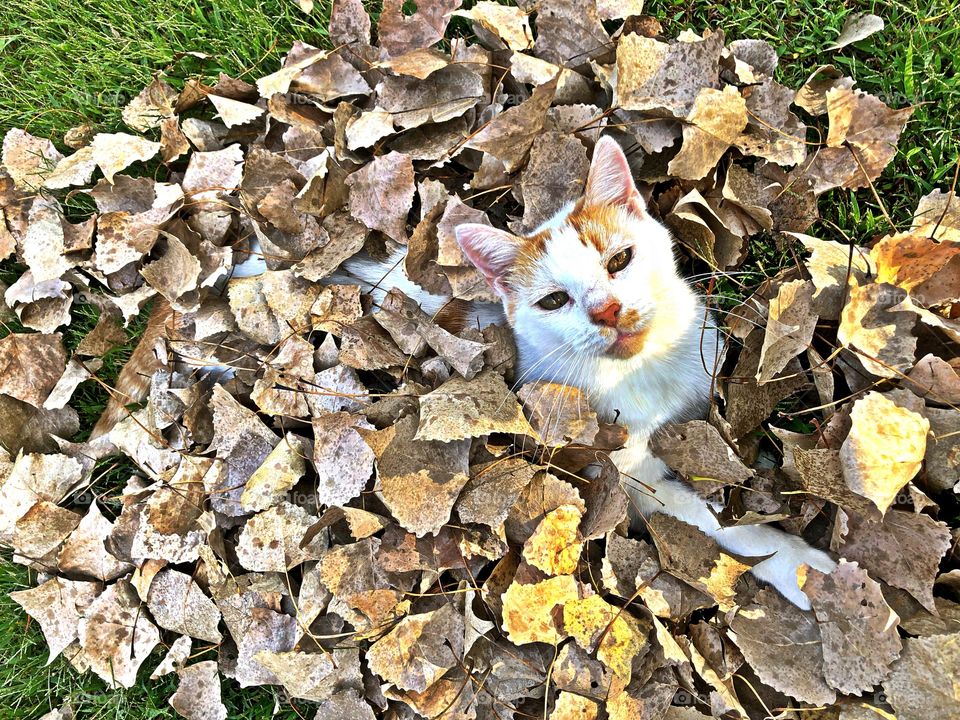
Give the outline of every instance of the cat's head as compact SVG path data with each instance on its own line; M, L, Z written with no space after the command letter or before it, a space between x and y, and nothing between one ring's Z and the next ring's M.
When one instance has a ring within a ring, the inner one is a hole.
M522 345L544 353L568 351L623 360L640 360L667 354L688 331L696 319L697 303L694 294L678 274L669 231L650 216L635 185L625 155L615 140L606 136L597 142L583 198L531 235L522 237L482 224L464 224L455 231L461 248L501 298L509 321Z

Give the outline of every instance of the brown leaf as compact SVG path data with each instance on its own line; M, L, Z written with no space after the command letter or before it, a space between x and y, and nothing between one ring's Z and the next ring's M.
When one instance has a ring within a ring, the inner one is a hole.
M412 162L408 156L394 151L377 158L371 163L347 178L347 184L350 188L350 212L353 217L362 222L369 228L381 231L398 242L405 243L407 239L406 219L412 203L415 191Z
M929 353L920 359L909 373L904 385L920 397L927 399L933 403L945 405L955 405L960 404L960 374L957 368L934 354Z
M188 720L226 720L228 712L221 698L221 684L217 661L209 660L196 663L178 671L180 681L177 691L169 698L169 703L174 710Z
M420 397L420 421L415 440L446 442L487 435L491 433L530 434L534 432L524 417L522 410L501 376L493 370L485 370L471 380L454 377L435 390Z
M176 90L156 75L151 83L123 108L121 115L125 124L135 130L142 133L152 129L160 127L162 121L173 116L178 94Z
M815 285L809 281L798 280L782 284L778 291L777 297L771 300L769 310L760 361L760 368L757 379L762 384L771 380L784 369L788 362L810 346L816 327L818 318L812 307Z
M470 442L466 440L450 442L424 441L414 439L418 424L417 415L408 415L390 428L375 433L363 432L364 438L377 455L377 469L382 499L401 526L420 537L429 534L437 534L449 519L452 508L460 492L469 479L468 458Z
M891 510L880 520L873 520L851 512L846 519L846 532L840 543L839 551L848 559L858 562L876 578L908 592L928 610L934 613L935 605L932 590L942 557L951 546L951 533L947 526L923 514Z
M935 490L947 490L955 487L960 479L960 413L955 410L943 410L927 407L925 413L931 424L931 433L928 438L925 456L925 465L927 486Z
M930 422L916 411L922 407L920 400L902 390L885 394L870 392L854 403L851 415L852 427L840 450L840 456L845 480L849 488L872 502L884 514L894 501L898 492L919 472L925 451Z
M884 600L879 584L855 563L842 561L829 575L810 567L801 588L809 597L821 631L825 678L830 685L843 693L858 694L875 686L886 676L889 666L900 654L901 644L897 629L900 619Z
M948 678L956 678L960 673L960 632L948 635L920 638L909 638L905 640L902 656L883 685L890 702L902 720L925 720L930 717L951 716L956 716L956 709L960 704L960 693L955 682L942 682Z
M102 581L113 580L133 570L134 566L119 560L104 550L104 541L112 532L113 524L102 515L95 500L86 514L67 540L58 557L57 565L61 572L72 575L77 574Z
M503 523L520 494L541 468L520 458L505 457L482 465L472 467L470 479L461 492L456 504L456 510L462 522L484 524L495 530Z
M40 408L66 368L66 355L60 334L45 335L37 334L17 334L13 333L0 340L0 393L7 395L36 407Z
M593 443L600 431L596 413L590 408L584 393L578 388L542 381L537 381L523 385L518 394L528 415L532 426L542 444L549 446L557 446L575 443L586 445Z
M428 123L438 124L463 116L485 96L482 78L472 68L454 64L434 72L425 80L402 76L386 76L377 87L377 111L389 113L397 127L404 129L417 128ZM431 126L431 132L437 129Z
M416 12L411 15L404 15L402 8L403 4L401 0L386 0L378 24L378 35L383 48L389 56L396 56L412 50L429 47L442 39L450 16L461 4L461 0L421 0L417 4Z
M607 551L603 559L602 570L603 585L606 589L625 599L640 597L655 616L674 620L689 616L694 610L710 607L714 604L711 598L670 574L661 571L661 566L655 548L646 542L629 539L611 532L606 539Z
M220 643L223 638L217 627L222 616L214 603L201 589L194 578L177 570L164 569L156 575L150 585L147 597L147 604L154 619L161 628L216 644Z
M485 0L481 0L468 10L457 10L452 15L468 18L488 32L492 33L501 39L507 47L515 51L529 49L533 44L533 35L529 24L528 17L522 8L507 6Z
M545 0L537 6L537 23L536 55L551 62L564 66L580 66L610 51L610 39L602 25L594 3L585 4L570 0Z
M836 693L823 679L824 660L820 630L812 613L801 611L772 589L764 589L757 594L754 603L739 610L730 622L732 638L762 681L771 687L803 702L828 705L836 701Z
M651 437L651 450L671 468L685 476L696 484L705 481L709 489L718 484L740 484L754 475L753 471L747 468L717 430L706 421L696 420L679 425L666 425Z
M590 166L583 143L573 135L549 131L538 135L532 144L528 163L520 178L520 190L524 205L523 223L514 229L521 234L531 232L560 211L563 207L579 198L583 192Z
M752 567L724 552L714 540L695 527L675 518L658 512L649 519L648 526L656 544L662 568L713 598L723 610L733 607L733 600L736 593L734 586L741 575Z
M830 126L826 146L819 149L804 173L814 181L814 191L818 194L835 187L854 189L867 186L876 179L895 155L899 137L914 108L910 107L898 110L891 109L875 96L843 86L828 89L825 94Z
M362 0L335 0L332 5L328 31L331 43L336 46L353 43L369 44L370 39L371 25L370 18L363 6Z
M311 556L309 552L301 549L301 541L317 519L302 508L289 502L283 502L255 515L246 522L237 540L236 549L238 561L248 570L259 572L273 572L284 573L302 563Z
M724 38L722 31L714 31L700 40L668 44L636 34L624 35L617 47L617 94L620 106L626 110L651 111L659 116L665 114L677 118L687 118L694 109L697 97L703 88L717 88L719 83L719 60Z
M508 173L513 173L522 166L534 141L544 126L547 111L551 104L557 89L557 77L553 80L537 87L528 100L497 115L475 133L465 146L486 152L502 161Z

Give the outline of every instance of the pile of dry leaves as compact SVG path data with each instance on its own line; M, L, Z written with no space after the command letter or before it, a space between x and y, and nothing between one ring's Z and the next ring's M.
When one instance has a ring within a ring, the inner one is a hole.
M120 687L171 672L181 677L171 704L186 719L223 719L222 677L242 686L280 685L295 705L317 709L316 718L756 718L773 716L845 718L958 718L960 658L958 531L937 518L957 518L960 404L960 203L939 191L920 200L913 226L863 249L803 234L816 219L817 196L833 188L867 188L889 162L911 109L891 109L827 65L797 91L774 82L777 54L765 41L726 41L717 28L666 40L638 2L543 0L534 13L485 1L461 11L458 0L419 0L412 16L386 1L375 46L360 0L335 1L327 51L296 43L280 70L252 84L223 76L213 88L191 80L179 93L158 77L123 112L133 134L72 131L66 157L49 142L14 128L4 136L0 172L0 257L14 256L28 268L5 292L6 311L29 330L0 339L1 540L38 574L38 586L13 596L41 626L55 656ZM653 211L669 226L696 267L728 272L744 262L751 235L796 250L797 265L769 281L726 317L731 343L711 418L666 429L656 451L698 488L721 499L727 524L775 522L844 558L831 575L810 571L804 585L814 611L802 612L744 574L755 560L731 557L693 527L658 514L645 533L628 535L622 481L602 452L623 442L623 429L598 422L574 389L548 385L513 386L514 353L505 328L455 328L394 291L377 308L353 285L326 286L322 280L361 248L379 258L399 244L407 247L406 270L422 287L469 300L491 297L456 245L452 228L468 220L528 231L581 192L594 142L610 132L629 150ZM103 445L67 442L79 429L69 398L151 298L176 310L159 339L147 400L114 428L108 440L138 467L120 494L90 481ZM80 299L100 307L98 326L68 355L60 332ZM269 269L260 276L228 279L257 238ZM67 193L92 197L97 211L81 223L66 220ZM450 18L473 29L474 41L443 40ZM151 161L164 181L121 172ZM582 468L599 461L600 477L585 481Z

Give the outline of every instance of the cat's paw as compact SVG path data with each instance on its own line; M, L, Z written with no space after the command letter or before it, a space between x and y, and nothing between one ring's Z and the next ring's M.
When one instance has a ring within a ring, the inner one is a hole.
M756 565L752 571L757 578L773 586L794 605L803 610L811 610L810 599L805 595L798 584L797 571L801 565L806 565L825 573L831 573L837 564L828 554L804 544L799 543L780 548L774 556Z

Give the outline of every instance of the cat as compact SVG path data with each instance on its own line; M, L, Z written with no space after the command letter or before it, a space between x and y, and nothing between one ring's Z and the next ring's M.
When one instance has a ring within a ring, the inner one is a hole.
M460 247L498 295L518 348L518 374L525 382L541 379L575 386L584 392L602 420L620 422L630 431L627 445L610 456L620 471L636 513L645 516L661 511L699 528L726 549L741 556L768 556L751 569L755 577L772 585L797 607L810 609L809 600L799 587L797 571L804 564L828 573L836 566L829 555L808 545L803 539L766 525L722 528L708 505L692 488L674 477L664 463L650 452L649 437L665 423L705 417L713 394L714 374L722 343L700 299L678 273L670 231L650 216L636 187L625 155L614 138L603 136L596 145L584 195L525 238L482 224L463 224L455 230Z
M499 297L501 304L473 303L468 320L474 324L508 323L518 348L517 383L547 380L580 388L602 421L622 423L630 433L625 447L610 454L622 477L631 502L633 527L642 528L642 518L661 511L697 527L729 551L747 557L766 557L751 569L756 578L772 585L799 609L811 608L797 578L802 564L829 573L836 565L830 556L792 535L766 524L722 528L707 503L649 450L650 436L665 423L705 417L713 397L714 375L723 344L700 298L679 274L669 231L648 213L621 148L614 138L602 136L596 144L584 194L526 237L520 237L488 225L464 223L455 229L458 244ZM426 292L404 275L402 248L382 262L359 254L324 282L358 284L378 302L391 287L416 300L427 313L437 314L451 299ZM104 437L125 412L124 404L144 397L147 383L157 361L152 343L141 342L120 376L116 391L91 438ZM255 242L246 261L233 267L233 278L261 275L266 269ZM164 303L157 303L147 333L171 321ZM233 370L215 363L205 370L220 382L231 378Z

